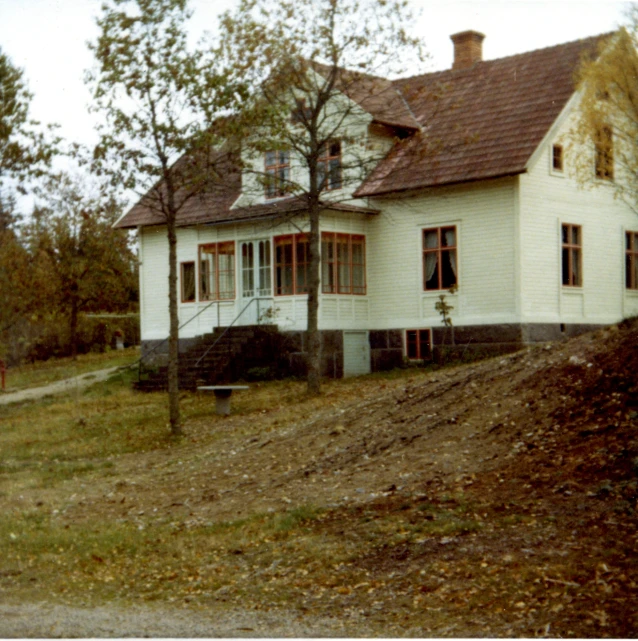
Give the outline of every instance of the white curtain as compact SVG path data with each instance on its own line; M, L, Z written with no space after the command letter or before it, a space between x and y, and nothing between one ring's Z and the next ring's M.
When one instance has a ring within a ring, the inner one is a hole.
M426 272L425 277L426 282L432 278L436 269L437 264L438 252L432 251L425 254L425 268ZM425 232L425 249L438 249L438 235L436 231Z
M449 229L444 232L445 240L445 245L448 247L456 247L455 236L455 229ZM448 252L451 267L455 277L457 276L456 252L457 251L453 250Z

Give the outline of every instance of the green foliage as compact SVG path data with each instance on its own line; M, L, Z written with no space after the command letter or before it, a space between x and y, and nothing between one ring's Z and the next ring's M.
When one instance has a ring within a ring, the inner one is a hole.
M78 320L75 341L76 354L102 353L115 348L115 336L117 331L123 332L125 347L139 344L140 339L139 330L139 316L109 318L89 317L81 315ZM53 358L59 358L73 355L72 339L67 318L55 315L34 324L37 333L36 337L29 341L23 341L23 358L30 361L43 361Z
M47 206L36 208L24 232L31 256L36 256L45 277L47 317L52 317L57 321L65 317L68 328L68 341L73 355L77 352L80 315L87 312L105 312L128 311L137 296L137 280L135 260L125 232L113 229L113 224L120 214L117 202L98 190L92 195L86 177L81 185L80 179L63 174L47 182L45 194ZM96 343L104 345L111 337L102 336L94 327ZM60 331L52 334L58 340L61 336ZM53 354L62 355L55 348Z
M99 30L97 41L89 45L95 56L96 67L86 75L94 98L93 109L102 113L106 120L93 156L97 170L110 176L113 185L136 190L142 199L142 204L165 221L169 252L169 338L168 381L170 423L173 434L180 434L178 378L178 315L176 239L176 218L179 211L192 199L204 191L220 188L220 166L227 167L232 155L225 146L227 118L222 118L243 96L242 81L232 84L226 72L218 49L190 51L187 42L186 25L191 15L186 0L105 0L97 23Z
M329 145L337 144L348 153L339 151L338 188L332 189L330 202L352 199L353 190L382 157L367 145L367 128L372 118L365 112L388 90L387 83L374 76L404 69L411 59L420 62L423 58L420 40L407 34L413 18L406 1L397 0L242 0L237 10L223 15L221 37L223 58L234 61L233 75L248 83L248 95L234 121L237 135L242 139L244 164L243 205L261 201L265 188L275 185L277 192L299 197L301 225L308 236L307 380L309 393L316 396L320 391L320 341L318 331L318 315L320 280L320 242L319 219L324 206L320 199L329 186L328 172L332 172L321 159ZM292 157L290 175L274 177L264 170L262 153L275 150L288 151Z
M8 198L5 193L7 179L12 179L12 187L24 192L24 181L44 174L57 150L58 139L48 136L39 129L39 123L29 118L29 106L32 96L28 90L21 70L14 66L7 54L0 50L0 199Z
M588 186L604 184L612 185L616 195L621 197L633 207L638 208L638 92L636 81L638 77L638 6L632 5L629 11L627 25L602 43L596 57L584 60L579 71L578 86L581 93L581 100L577 123L570 135L572 139L572 156L579 182ZM602 151L609 166L603 175L595 167L595 156ZM601 137L606 130L611 134L606 140Z

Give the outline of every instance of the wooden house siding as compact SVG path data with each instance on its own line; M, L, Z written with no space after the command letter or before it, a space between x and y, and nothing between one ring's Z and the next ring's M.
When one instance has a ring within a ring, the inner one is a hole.
M397 328L441 326L441 317L434 307L441 294L445 294L447 302L455 308L450 315L454 323L462 325L514 322L516 311L515 179L507 179L475 185L441 189L417 197L374 203L383 209L382 215L370 222L368 265L371 326L375 328L393 327ZM423 229L456 226L458 251L458 293L451 295L447 290L425 292L423 287L422 238Z
M619 200L614 198L612 186L601 181L597 186L580 187L573 176L573 160L574 148L566 147L563 174L553 171L551 165L552 141L548 141L537 155L528 173L520 176L521 293L521 322L539 322L597 324L614 323L625 317L638 314L638 296L625 288L625 231L638 228L638 216ZM581 229L582 287L571 287L562 285L561 240L561 228L563 224L579 225ZM563 128L564 135L569 129L568 119ZM577 153L587 153L586 149Z

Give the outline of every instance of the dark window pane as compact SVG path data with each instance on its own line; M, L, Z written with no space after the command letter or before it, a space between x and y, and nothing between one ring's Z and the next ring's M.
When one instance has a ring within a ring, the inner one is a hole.
M569 250L563 247L562 254L562 285L570 285L569 258Z

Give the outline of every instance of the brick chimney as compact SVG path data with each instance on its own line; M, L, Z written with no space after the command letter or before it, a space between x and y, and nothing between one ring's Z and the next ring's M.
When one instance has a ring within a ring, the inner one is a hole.
M470 30L454 34L450 36L454 44L454 60L452 68L453 70L470 68L469 67L482 60L482 45L485 35L475 31Z

